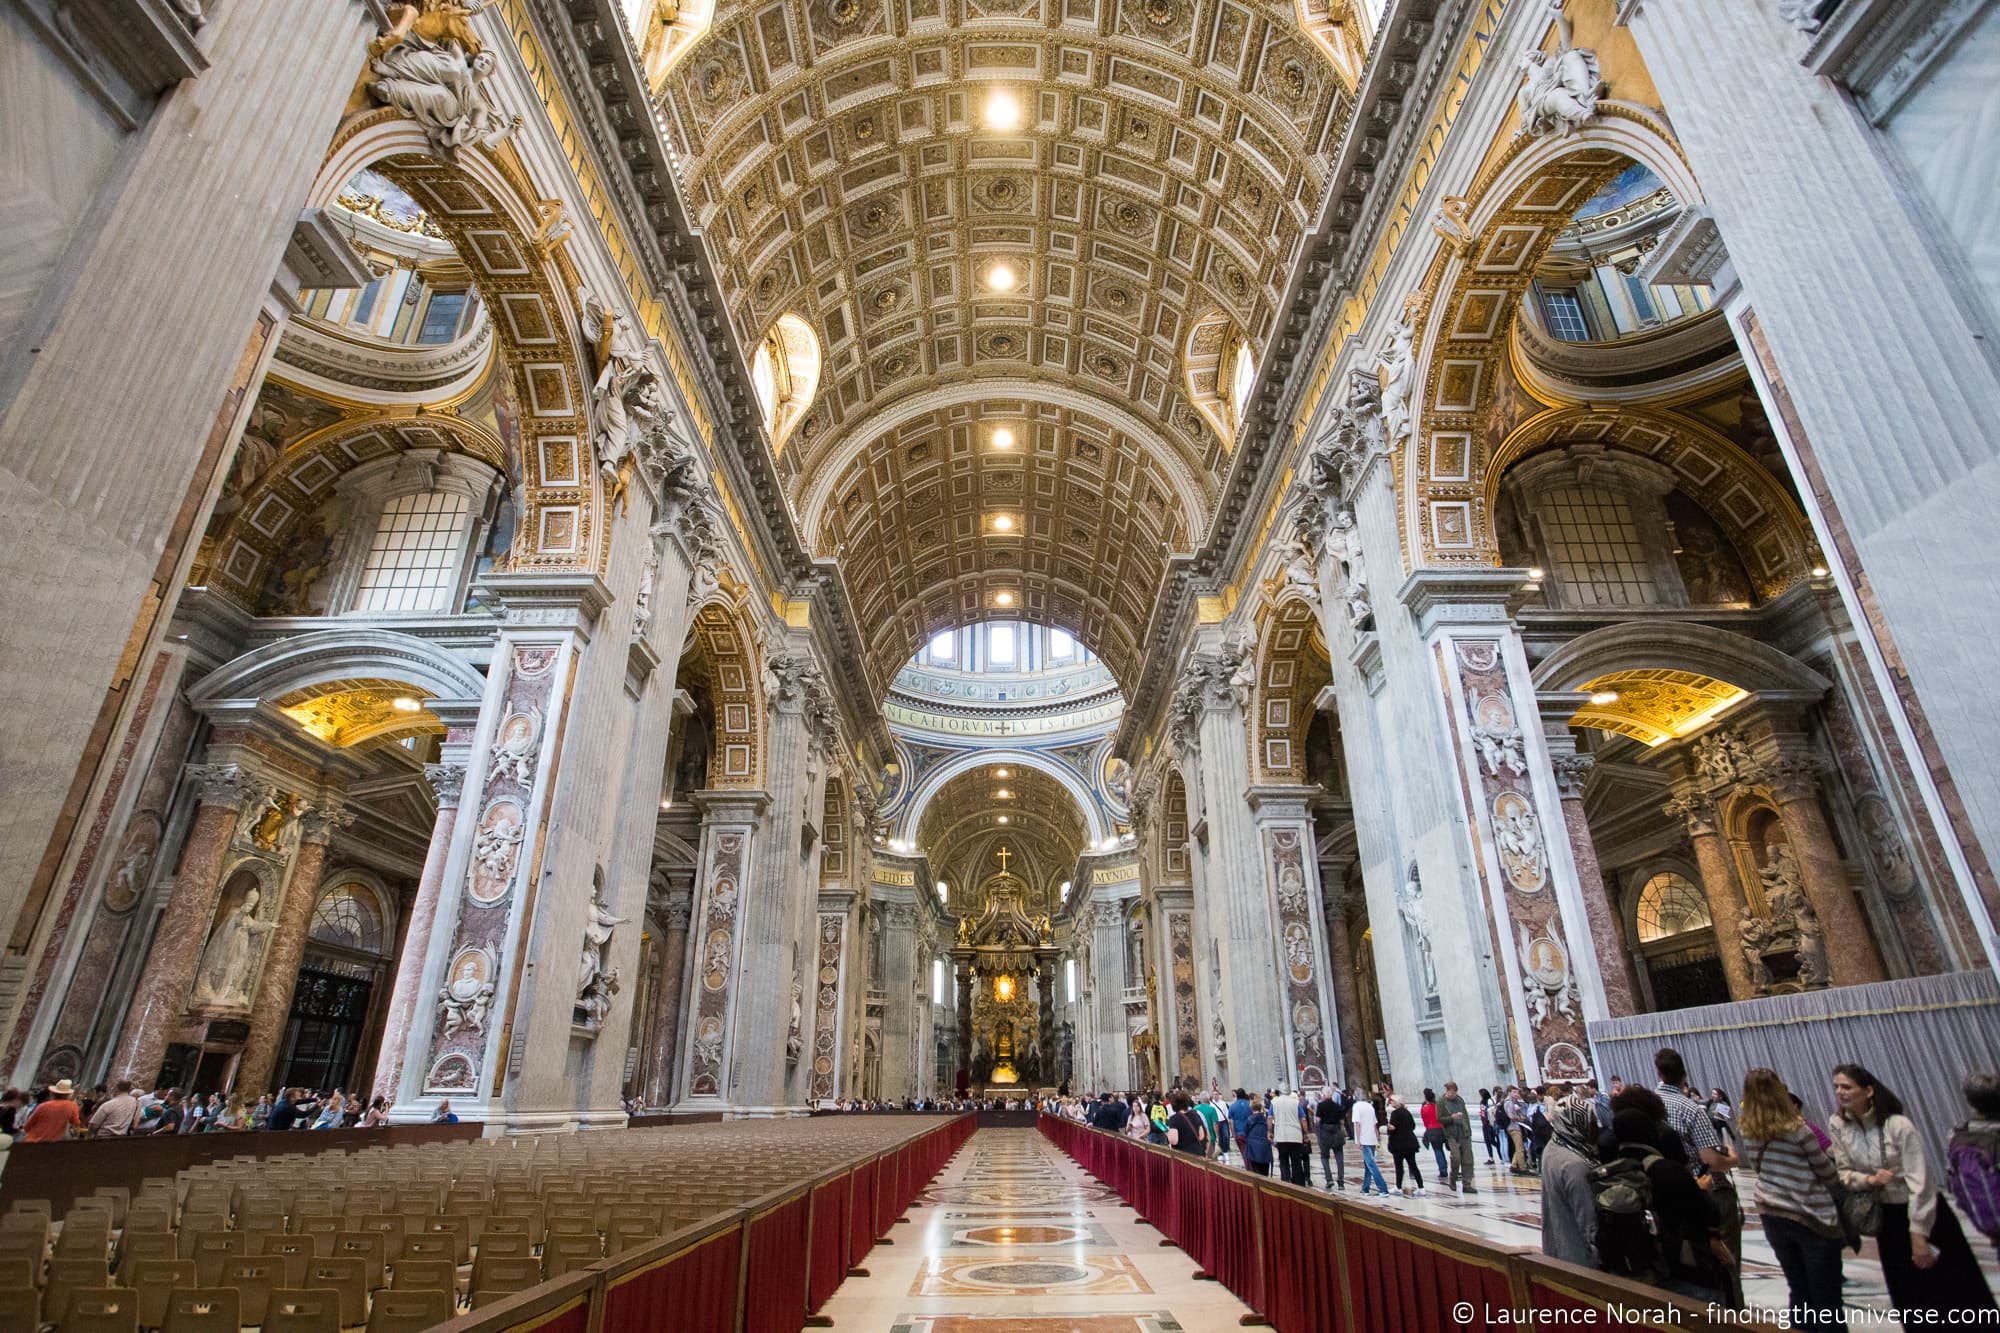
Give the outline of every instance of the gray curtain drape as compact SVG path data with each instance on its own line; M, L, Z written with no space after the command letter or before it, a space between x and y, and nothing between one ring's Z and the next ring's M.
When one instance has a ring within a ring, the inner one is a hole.
M1773 1069L1803 1101L1808 1118L1824 1128L1834 1109L1830 1072L1837 1063L1859 1063L1900 1096L1922 1133L1934 1167L1941 1162L1951 1129L1970 1115L1959 1089L1968 1072L2000 1070L2000 982L1990 970L1951 973L1593 1022L1588 1027L1600 1076L1653 1085L1653 1052L1670 1045L1683 1055L1691 1081L1704 1091L1719 1085L1737 1102L1744 1072L1759 1065Z

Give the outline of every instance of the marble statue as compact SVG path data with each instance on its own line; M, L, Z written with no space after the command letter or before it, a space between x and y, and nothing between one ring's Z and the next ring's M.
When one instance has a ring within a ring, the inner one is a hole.
M1377 367L1381 385L1380 406L1388 444L1393 447L1408 441L1413 427L1413 392L1415 368L1414 342L1422 298L1420 294L1412 294L1405 302L1401 316L1389 333L1387 342L1378 360Z
M1296 594L1307 602L1316 613L1320 610L1322 602L1315 559L1304 534L1295 534L1292 542L1291 553L1284 568L1279 596Z
M1763 954L1772 946L1773 930L1769 920L1747 913L1739 925L1739 945L1745 961L1749 982L1754 992L1760 994L1767 993L1773 981Z
M439 1005L443 1023L443 1036L448 1039L461 1029L482 1033L496 989L490 974L490 963L475 952L465 956L468 961L456 967L448 983L439 993Z
M114 871L111 899L115 902L128 904L137 900L143 890L153 858L153 847L142 842L130 850Z
M803 1051L803 984L796 976L791 984L791 1001L789 1025L786 1042L787 1063L796 1063Z
M1346 606L1350 626L1359 632L1371 624L1373 615L1356 518L1351 508L1341 507L1333 510L1328 518L1325 536L1326 547L1343 572L1342 598Z
M1475 718L1472 734L1486 772L1498 776L1504 767L1519 776L1526 773L1526 765L1523 751L1524 737L1520 729L1512 724L1511 718L1496 712L1492 717Z
M1783 844L1772 844L1767 848L1766 865L1758 872L1767 910L1774 925L1781 930L1792 929L1799 912L1806 907L1806 898L1800 868L1789 848Z
M252 886L240 902L214 930L202 954L193 995L197 1002L211 1004L248 1004L262 938L275 928L275 923L258 920L256 915L262 891Z
M1517 955L1522 968L1524 989L1529 1006L1531 1022L1538 1027L1547 1022L1552 1014L1574 1021L1579 1015L1580 996L1566 951L1551 935L1534 936L1525 922L1517 923Z
M1815 912L1809 903L1803 903L1796 914L1797 930L1797 955L1799 963L1799 981L1806 987L1821 987L1830 983L1831 975L1825 939Z
M503 821L480 827L475 838L474 855L481 869L490 876L497 877L504 876L509 869L514 849L523 841L524 828L518 823Z
M494 149L520 126L521 118L503 114L493 101L488 84L496 68L496 59L473 34L470 19L485 7L485 0L409 0L390 7L391 27L371 44L365 84L370 95L416 120L439 155L451 161L466 146Z
M642 570L639 584L634 600L632 631L635 640L643 639L648 631L653 614L652 600L660 563L660 551L656 541L650 544Z
M591 389L594 423L592 433L593 451L605 479L608 495L622 506L634 458L643 430L662 410L658 377L647 363L645 345L622 314L611 309L586 288L577 289L576 300L598 372Z
M601 1022L619 985L618 971L609 965L609 944L616 927L626 920L612 916L600 885L593 896L584 930L576 1005L589 1016L588 1021L593 1027Z
M1741 737L1730 731L1713 731L1696 739L1694 753L1697 776L1711 781L1726 782L1748 779L1756 771L1757 765L1754 757Z
M1533 49L1522 55L1523 83L1518 92L1519 134L1569 136L1596 114L1602 72L1595 51L1573 46L1573 23L1564 15L1561 0L1551 0L1561 44L1554 53Z
M1418 865L1412 862L1407 878L1397 888L1397 904L1399 913L1417 950L1425 996L1439 994L1439 980Z

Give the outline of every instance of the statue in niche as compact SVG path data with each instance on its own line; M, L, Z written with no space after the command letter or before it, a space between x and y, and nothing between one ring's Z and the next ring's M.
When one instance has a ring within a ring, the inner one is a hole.
M661 412L658 378L646 362L646 346L623 315L611 309L586 288L578 288L575 296L598 373L590 393L595 417L592 444L607 487L607 502L624 506L636 448L644 430Z
M1797 916L1802 909L1808 910L1801 871L1789 847L1781 843L1768 845L1765 866L1758 872L1768 915L1773 923L1780 931L1794 929Z
M276 924L256 918L262 891L253 883L237 906L214 929L203 952L193 993L197 1003L223 1005L247 1005L262 938L273 930Z
M1326 546L1343 573L1342 598L1346 607L1350 626L1358 632L1371 626L1373 614L1356 519L1352 509L1344 506L1334 510L1327 519Z
M1439 980L1423 894L1419 867L1413 861L1406 878L1397 888L1398 911L1418 952L1421 976L1426 996L1439 994Z
M416 120L439 155L453 161L461 147L473 146L494 149L520 126L521 118L504 115L493 101L488 85L498 64L472 31L471 19L485 7L486 0L409 0L389 7L391 27L371 43L363 82L368 94Z
M786 1043L787 1063L796 1063L803 1051L803 984L796 976L791 984L791 1001L789 1025Z
M1770 921L1747 913L1740 924L1739 939L1748 974L1749 983L1755 993L1763 994L1768 992L1772 984L1772 977L1764 957L1765 952L1771 948L1773 932Z
M1573 25L1563 11L1562 0L1550 0L1561 44L1554 53L1532 49L1522 55L1523 83L1516 96L1520 124L1516 134L1569 136L1595 115L1602 82L1599 61L1594 51L1573 46Z
M587 1026L599 1026L610 1007L611 998L619 989L619 972L609 965L608 950L615 928L626 920L611 915L601 882L595 888L584 931L576 1005Z

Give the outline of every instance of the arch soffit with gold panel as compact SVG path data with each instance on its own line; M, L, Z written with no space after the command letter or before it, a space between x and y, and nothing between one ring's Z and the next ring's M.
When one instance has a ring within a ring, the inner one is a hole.
M1303 597L1292 595L1279 600L1264 616L1258 648L1251 739L1250 764L1258 782L1301 783L1306 780L1304 741L1314 713L1314 699L1321 687L1331 682L1331 670L1319 633L1318 613Z
M1577 210L1620 169L1635 161L1649 168L1686 206L1698 205L1704 198L1672 134L1651 110L1605 99L1592 122L1570 137L1522 136L1512 141L1466 195L1469 241L1459 249L1441 248L1423 291L1413 430L1399 461L1407 558L1414 568L1498 562L1486 492L1492 453L1516 423L1496 420L1495 386L1508 375L1512 323L1538 264Z
M691 612L688 639L705 657L714 693L715 730L706 785L712 789L757 790L763 781L763 709L761 660L747 610L716 595Z

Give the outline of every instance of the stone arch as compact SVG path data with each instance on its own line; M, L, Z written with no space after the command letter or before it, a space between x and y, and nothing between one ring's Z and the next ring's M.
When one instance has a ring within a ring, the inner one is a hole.
M1588 444L1637 453L1671 469L1677 489L1683 490L1717 521L1735 544L1759 596L1767 601L1807 579L1818 548L1803 512L1781 484L1739 446L1710 427L1670 412L1636 407L1571 407L1544 411L1518 424L1495 449L1487 462L1481 499L1488 515L1494 511L1506 472L1513 464L1542 449L1557 445Z
M1300 783L1306 781L1305 736L1314 714L1314 697L1331 679L1330 667L1320 638L1316 609L1301 596L1289 596L1279 601L1264 617L1256 658L1256 681L1252 704L1250 768L1257 782Z
M1047 754L1027 749L982 749L963 752L925 773L891 826L894 839L913 840L925 807L955 777L984 768L1006 765L1037 771L1055 780L1073 797L1081 813L1092 844L1109 836L1111 832L1089 782L1067 765Z
M717 596L703 603L692 615L688 644L701 650L709 668L715 707L715 731L706 784L711 789L757 789L763 780L763 706L760 658L744 612Z
M308 207L328 207L359 170L372 166L414 197L463 257L488 307L514 399L522 438L518 472L520 527L508 563L512 571L601 569L608 558L610 536L598 470L590 456L588 408L590 374L573 299L580 275L560 246L543 238L560 216L560 203L540 198L513 148L461 151L452 163L439 159L416 123L391 108L378 108L348 119L337 135L308 198Z
M1534 685L1543 696L1573 695L1579 704L1569 724L1627 735L1651 745L1690 732L1752 696L1769 701L1804 704L1816 701L1832 687L1827 679L1781 651L1742 635L1693 622L1654 623L1629 621L1586 632L1553 651L1533 670ZM1600 704L1588 696L1607 689L1620 697Z
M1631 104L1602 100L1595 119L1570 137L1521 135L1505 148L1463 198L1464 240L1441 251L1417 303L1421 327L1412 382L1412 430L1403 447L1405 544L1412 567L1498 563L1486 488L1491 457L1515 425L1511 389L1496 396L1496 385L1514 385L1508 368L1511 324L1537 265L1578 208L1624 167L1635 161L1647 167L1689 208L1704 198L1675 138L1653 112Z
M315 631L293 636L250 650L204 676L188 690L188 701L206 711L255 708L259 702L333 694L361 687L394 686L409 691L430 710L446 705L476 713L485 689L485 677L463 660L420 638L383 629L357 627Z
M353 469L399 453L427 450L472 457L505 477L511 465L502 439L480 424L448 414L398 412L341 421L299 439L243 493L236 511L204 541L203 556L189 582L215 585L246 606L253 606L274 559L293 553L301 528L331 496L338 479Z
M393 959L398 951L398 915L395 896L377 873L359 866L346 866L328 874L315 901L313 915L308 924L308 944L317 943L347 948L385 960ZM373 915L380 934L376 947L369 949L332 939L322 931L322 913L344 890L362 901ZM407 941L405 947L424 947L425 941Z

